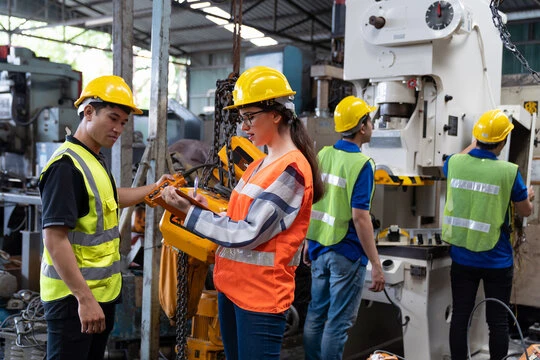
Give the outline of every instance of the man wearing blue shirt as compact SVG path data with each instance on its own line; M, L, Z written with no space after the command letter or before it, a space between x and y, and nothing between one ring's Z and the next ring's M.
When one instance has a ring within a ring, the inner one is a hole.
M372 291L383 291L385 282L382 269L375 243L370 211L374 188L374 161L361 152L361 145L370 141L373 128L370 116L375 107L370 106L361 99L353 96L343 98L334 111L335 131L342 135L342 139L336 142L334 146L326 146L317 154L325 188L325 196L313 205L310 225L307 236L308 242L307 253L303 260L311 267L312 278L311 297L304 327L303 340L306 359L341 359L349 328L355 323L360 303L368 259L372 264Z
M468 360L467 347L468 320L475 304L476 295L480 280L483 280L485 297L497 299L508 305L511 293L513 274L513 252L511 240L513 217L512 202L519 215L525 217L532 213L532 201L534 197L534 189L526 187L517 165L497 159L506 143L507 137L514 127L502 110L490 110L482 115L473 128L473 135L476 141L463 151L448 158L444 165L443 170L447 178L447 196L444 213L442 239L451 244L450 254L452 259L451 278L453 309L450 330L450 349L453 360ZM489 301L486 305L486 317L489 329L489 339L490 359L497 360L505 358L508 351L508 314L497 302Z

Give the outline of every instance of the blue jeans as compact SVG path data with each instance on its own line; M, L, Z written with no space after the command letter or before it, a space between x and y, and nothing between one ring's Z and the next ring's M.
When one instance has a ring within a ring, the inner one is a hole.
M305 321L303 336L305 358L309 360L328 359L341 359L348 336L348 331L355 323L361 301L361 296L366 273L366 269L359 258L355 263L335 252L331 251L319 256L311 265L312 276L311 299Z
M278 314L253 312L242 309L229 300L223 293L218 292L218 308L220 323L220 327L226 358L228 360L268 360L272 359L279 360L281 349L286 322L286 317L285 313Z
M452 262L451 269L452 305L453 306L450 329L450 347L452 360L464 360L468 358L467 347L468 321L475 304L477 292L480 280L483 280L485 298L495 298L508 305L510 300L514 267L489 269L465 266ZM507 356L509 345L508 312L500 304L489 300L485 305L487 322L489 330L489 348L491 360L499 360Z

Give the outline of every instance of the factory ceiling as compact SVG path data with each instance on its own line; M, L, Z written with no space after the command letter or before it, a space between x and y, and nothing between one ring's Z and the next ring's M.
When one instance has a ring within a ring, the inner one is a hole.
M224 23L233 23L230 14L238 13L241 5L242 23L256 29L281 44L289 44L324 51L330 51L332 35L332 10L335 0L179 0L171 0L170 55L177 57L189 57L194 54L232 50L233 36L231 32L225 29ZM113 0L0 0L0 14L45 22L47 27L67 25L111 33L113 20ZM133 27L134 45L144 49L150 49L152 22L152 0L133 0ZM510 22L534 21L540 18L540 0L510 0L502 1L494 0L499 5L499 9L507 14ZM25 25L1 30L14 34L23 33L33 36L39 37L39 28L29 29ZM241 45L243 50L256 47L251 41L243 40ZM77 38L71 39L66 38L62 41L77 44ZM214 15L213 21L209 20L208 15ZM487 1L486 11L490 11ZM210 7L215 10L209 12Z

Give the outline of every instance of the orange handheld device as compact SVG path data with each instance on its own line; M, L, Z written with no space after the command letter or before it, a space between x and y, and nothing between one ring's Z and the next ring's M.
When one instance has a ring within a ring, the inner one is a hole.
M151 207L155 207L155 206L159 205L163 206L164 202L161 198L161 194L162 190L168 186L173 186L177 188L181 187L186 185L186 181L182 174L176 173L178 174L173 174L174 180L167 179L158 184L151 192L146 195L144 199L145 203ZM159 198L159 202L157 201Z

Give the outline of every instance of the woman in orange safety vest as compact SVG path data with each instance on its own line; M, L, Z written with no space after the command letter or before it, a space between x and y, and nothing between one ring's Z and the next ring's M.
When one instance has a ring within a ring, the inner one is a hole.
M219 317L226 359L279 359L284 330L286 325L286 312L294 300L295 272L301 258L303 241L309 224L312 203L322 197L323 187L313 146L305 128L294 112L292 97L295 93L282 72L263 66L257 66L247 70L238 78L233 92L234 104L225 109L238 109L242 122L242 129L256 146L266 146L268 150L267 156L250 164L232 193L226 216L221 217L213 213L191 205L188 201L177 195L173 187L166 188L161 195L164 200L187 214L184 224L189 230L218 244L214 273L214 283L218 291ZM199 194L196 199L204 203L206 199Z

